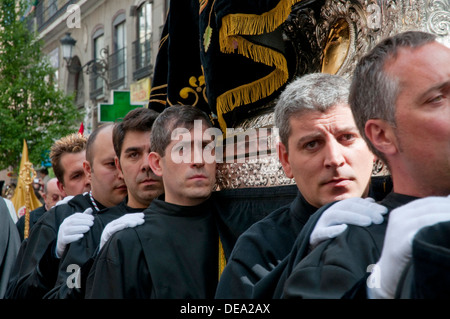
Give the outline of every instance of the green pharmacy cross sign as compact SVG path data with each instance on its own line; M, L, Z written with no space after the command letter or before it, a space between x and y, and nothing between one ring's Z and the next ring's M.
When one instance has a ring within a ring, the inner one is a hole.
M144 103L140 104L132 104L130 101L130 91L112 91L112 104L104 104L100 103L98 109L99 115L98 113L99 122L114 122L123 118L130 111L138 107L142 107L145 105Z

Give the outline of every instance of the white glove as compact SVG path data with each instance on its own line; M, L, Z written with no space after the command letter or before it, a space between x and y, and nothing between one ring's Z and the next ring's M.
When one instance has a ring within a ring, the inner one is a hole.
M57 239L56 252L56 256L60 259L67 245L82 238L94 223L94 216L92 216L92 208L88 208L82 213L77 212L71 215L64 219L59 228Z
M375 200L369 197L367 198L354 197L339 201L323 212L310 236L310 248L313 249L321 242L328 239L336 237L347 229L347 224L362 226L368 226L373 223L378 224L382 223L384 219L382 215L386 214L388 210L385 206L375 203Z
M450 220L450 197L428 197L416 200L393 210L390 215L386 232L381 256L370 276L367 281L368 285L367 291L369 298L394 298L398 283L405 267L411 258L412 252L412 241L417 232L423 227L429 226L437 223Z
M117 219L112 221L106 225L102 233L100 242L99 251L103 246L113 234L120 230L130 227L134 227L140 225L144 223L144 213L132 213L126 214Z
M65 204L73 198L75 196L69 195L65 197L61 200L56 203L55 206L59 206L60 205Z

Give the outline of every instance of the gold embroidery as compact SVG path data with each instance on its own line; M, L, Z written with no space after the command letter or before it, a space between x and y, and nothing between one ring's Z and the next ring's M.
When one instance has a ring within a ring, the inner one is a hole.
M271 73L260 79L240 86L223 93L217 99L217 108L218 121L222 130L226 129L227 125L223 116L237 107L258 101L269 96L286 83L289 77L286 59L284 55L270 48L255 44L245 38L244 35L259 35L272 32L282 24L290 14L292 5L304 0L280 0L276 6L271 10L260 15L252 14L244 14L240 13L227 15L222 18L222 24L219 30L219 39L220 51L224 53L236 53L259 63L275 67Z
M200 9L199 10L199 14L201 14L203 10L204 10L208 3L208 0L199 0Z
M205 79L204 75L202 75L197 78L195 76L191 76L189 79L189 87L185 87L180 90L179 94L181 98L185 100L189 98L189 96L193 94L196 100L192 103L185 103L179 102L179 104L189 104L193 106L197 106L198 102L201 95L206 102L207 102L206 91Z
M163 84L165 85L156 86L152 88L151 88L150 92L149 103L159 103L163 105L166 105L167 91L167 84Z
M203 43L205 52L207 52L210 45L212 36L213 30L210 25L211 23L211 14L213 11L215 0L214 0L211 7L209 15L208 24L208 25L205 30L203 37ZM201 10L202 11L204 8L201 9Z

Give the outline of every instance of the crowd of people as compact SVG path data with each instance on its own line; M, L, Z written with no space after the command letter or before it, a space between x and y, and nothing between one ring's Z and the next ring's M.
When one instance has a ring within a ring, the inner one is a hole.
M213 126L208 115L193 106L174 105L159 113L147 108L133 109L120 122L101 125L87 137L75 133L54 142L50 155L55 178L48 179L42 193L44 205L30 214L30 236L23 238L24 220L13 221L0 200L0 250L1 256L0 297L7 299L259 299L312 298L316 299L443 298L450 296L445 273L450 255L450 162L450 49L439 43L433 35L418 31L409 31L384 39L359 61L351 79L323 73L306 74L290 82L277 100L274 112L275 125L279 130L278 156L286 177L294 179L297 188L293 200L254 221L264 202L229 207L221 204L235 200L215 190L217 162L204 160L205 153L214 154L214 137L206 132ZM377 160L388 166L389 175L375 177L372 170Z

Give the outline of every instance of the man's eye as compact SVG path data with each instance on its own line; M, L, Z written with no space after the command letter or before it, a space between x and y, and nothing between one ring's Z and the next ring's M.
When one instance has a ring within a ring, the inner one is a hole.
M435 97L430 99L429 101L428 99L428 103L438 103L442 101L445 97L444 95L439 95Z
M310 142L309 142L304 145L304 149L310 150L316 148L318 146L318 142L316 141L312 141Z
M72 175L70 179L74 180L77 179L81 178L82 176L82 174L76 174Z
M180 145L175 147L174 146L174 151L178 153L182 153L184 151L185 147Z
M356 135L352 134L348 133L350 134L343 134L341 138L342 140L347 141L353 140L356 137L354 136Z

